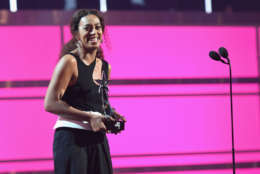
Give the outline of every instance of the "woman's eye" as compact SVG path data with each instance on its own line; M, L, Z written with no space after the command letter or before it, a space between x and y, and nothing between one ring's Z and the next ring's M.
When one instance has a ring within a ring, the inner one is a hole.
M89 31L93 28L91 26L87 26L84 28L86 31ZM97 30L99 30L103 27L99 26L96 26L95 29Z
M90 29L90 27L85 27L85 30L89 31Z

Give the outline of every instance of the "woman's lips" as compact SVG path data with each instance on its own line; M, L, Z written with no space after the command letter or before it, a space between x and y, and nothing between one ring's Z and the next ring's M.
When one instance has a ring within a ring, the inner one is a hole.
M97 42L99 40L96 38L92 38L88 40L91 42Z

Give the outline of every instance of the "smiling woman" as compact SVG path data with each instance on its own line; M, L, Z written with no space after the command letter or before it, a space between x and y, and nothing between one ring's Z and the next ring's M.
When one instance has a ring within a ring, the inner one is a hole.
M87 30L91 29L91 24L88 24L88 23L87 19L92 18L89 20L97 20L95 21L91 21L95 23L92 24L96 24L96 29L98 29L99 33L98 31L99 41L103 42L102 41L102 35L104 34L105 30L105 26L104 19L100 13L98 11L94 10L80 10L75 13L74 14L70 23L70 30L73 37L72 38L63 48L60 54L60 58L61 57L69 53L77 48L78 38L77 33L79 33L81 31ZM102 48L99 46L97 49L97 57L103 59L104 57ZM89 15L91 17L85 17ZM85 23L85 27L84 25Z
M104 59L102 50L100 46L105 27L103 18L99 12L95 10L83 10L76 11L72 18L70 27L73 37L64 47L61 53L61 57L55 69L45 97L45 110L59 116L54 127L55 132L53 148L54 158L55 174L109 174L113 173L109 147L107 140L105 121L115 121L110 117L106 117L102 114L104 110L102 103L102 93L100 93L100 86L96 81L102 79L103 72L109 79L110 66ZM117 119L123 119L119 114Z

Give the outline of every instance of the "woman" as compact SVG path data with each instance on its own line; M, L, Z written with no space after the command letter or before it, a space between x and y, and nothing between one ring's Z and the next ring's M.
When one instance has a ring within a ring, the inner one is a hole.
M101 95L99 92L99 85L96 81L101 79L101 75L103 71L109 78L110 68L108 63L103 60L102 50L100 46L102 42L102 38L105 28L104 19L97 10L86 10L82 9L74 13L71 22L70 27L73 37L63 49L60 59L55 69L46 94L44 104L45 110L58 115L59 117L54 127L55 131L53 147L55 174L109 174L113 173L111 160L108 143L106 137L106 127L103 121L113 118L108 118L101 114L103 110L102 107Z

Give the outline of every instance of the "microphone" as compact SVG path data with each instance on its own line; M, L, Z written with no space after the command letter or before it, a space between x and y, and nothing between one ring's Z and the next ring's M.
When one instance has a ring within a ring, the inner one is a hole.
M220 55L224 58L226 59L230 59L228 57L228 52L226 48L222 47L220 47L219 50Z
M225 64L229 64L228 63L221 59L220 55L216 52L215 51L211 51L210 50L209 55L213 60L220 61Z
M209 55L212 59L217 61L221 60L221 59L218 53L214 51L210 51L209 54Z

